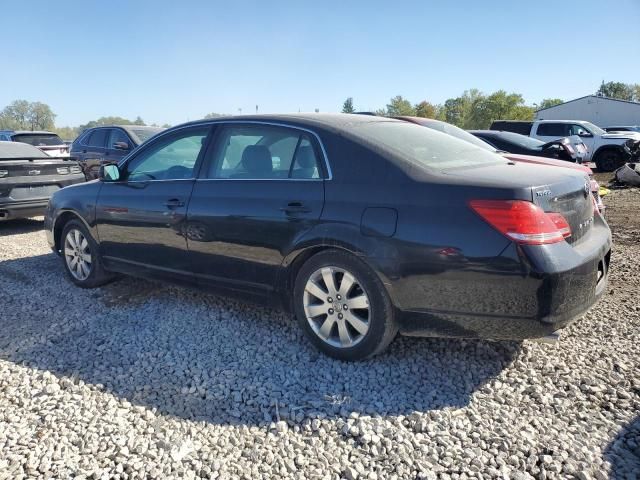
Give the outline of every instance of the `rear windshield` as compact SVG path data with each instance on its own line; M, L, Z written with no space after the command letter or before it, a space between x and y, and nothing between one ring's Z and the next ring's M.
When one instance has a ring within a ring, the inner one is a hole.
M130 131L137 136L141 143L143 143L156 134L164 130L163 128L131 128L130 126Z
M43 146L64 145L64 143L58 135L54 134L16 134L12 136L13 141L25 143L36 146Z
M434 122L425 123L428 128L448 134L462 140L464 140L486 150L497 152L495 148L487 143L483 140L460 128L454 125L444 122Z
M498 135L496 135L496 139L502 139L509 142L525 148L532 149L540 149L545 142L523 135L515 133L507 132L502 132Z
M368 143L388 150L415 164L429 168L442 169L473 166L492 163L506 163L505 159L501 156L488 150L446 134L421 126L404 122L377 122L359 123L352 126L350 132Z

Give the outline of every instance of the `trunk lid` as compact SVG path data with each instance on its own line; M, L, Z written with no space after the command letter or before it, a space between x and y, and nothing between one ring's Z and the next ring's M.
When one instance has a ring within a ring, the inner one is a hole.
M592 226L594 218L594 208L591 196L591 185L587 176L583 178L578 177L564 178L559 181L544 185L532 186L533 202L546 212L560 213L565 219L571 228L571 236L565 240L572 245L586 235Z
M566 239L568 243L573 244L588 233L593 223L593 201L591 197L591 187L588 175L577 170L569 168L515 162L510 164L491 165L482 167L451 170L441 172L448 178L458 183L482 188L471 193L475 198L522 200L531 201L545 211L559 213L565 218L571 229L571 236Z

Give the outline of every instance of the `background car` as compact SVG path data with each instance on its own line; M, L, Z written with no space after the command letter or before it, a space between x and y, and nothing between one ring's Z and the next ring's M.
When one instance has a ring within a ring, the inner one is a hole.
M597 167L601 171L612 171L624 164L628 157L624 152L623 145L628 139L640 140L640 133L632 131L607 132L590 122L577 120L537 120L532 122L503 120L498 120L491 123L490 130L507 131L523 134L547 142L567 136L578 135L583 141L587 149L585 160L595 162Z
M54 157L69 157L69 147L56 133L45 131L22 131L4 130L0 132L0 141L9 141L26 143L34 146L38 148L48 155Z
M445 133L473 144L479 147L499 154L513 161L526 163L530 163L577 170L583 172L589 176L590 181L591 191L599 211L604 217L606 208L600 195L600 186L593 176L593 171L586 165L549 158L531 155L514 154L503 150L499 150L484 140L454 125L441 121L422 117L406 116L396 116L395 118L413 123Z
M132 150L150 138L165 129L158 127L154 127L135 125L111 125L87 129L78 136L71 146L71 157L80 163L87 180L96 179L100 165L107 163L117 163Z
M639 132L640 134L640 126L636 125L637 126L612 126L606 127L603 129L607 132Z
M52 158L34 146L18 142L0 141L0 221L18 218L36 216L43 214L50 196L63 187L86 181L78 164L62 158Z
M609 227L593 207L588 181L583 172L508 161L499 155L433 130L394 119L355 115L299 114L220 118L184 124L161 133L131 153L118 165L103 165L101 180L59 191L51 199L44 222L50 247L61 255L63 267L72 282L87 289L109 282L116 272L171 281L275 305L293 312L312 343L326 354L345 360L356 360L380 353L399 332L410 335L523 339L550 335L584 313L605 291L611 244Z
M582 163L586 149L578 150L568 138L562 138L549 142L545 142L512 132L508 132L491 130L471 130L468 132L485 141L499 150L511 153L555 158L572 162Z

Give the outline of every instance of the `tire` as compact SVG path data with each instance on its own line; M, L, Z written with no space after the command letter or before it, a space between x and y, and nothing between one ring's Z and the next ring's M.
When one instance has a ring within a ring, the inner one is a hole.
M394 320L394 307L381 281L372 269L361 260L346 252L335 250L326 250L315 255L305 262L297 274L294 286L293 299L294 310L299 323L314 346L327 355L337 359L351 361L364 359L382 352L396 336L398 330Z
M104 270L98 251L98 245L92 237L88 230L82 222L78 220L71 220L65 224L62 232L61 241L61 245L62 259L65 270L70 280L76 285L82 288L94 288L105 284L112 280L114 276Z
M613 149L607 149L598 153L594 160L599 171L604 172L609 172L613 171L618 168L624 163L622 155L620 151Z

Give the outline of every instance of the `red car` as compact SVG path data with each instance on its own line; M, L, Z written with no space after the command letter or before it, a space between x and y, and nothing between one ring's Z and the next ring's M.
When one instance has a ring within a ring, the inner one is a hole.
M604 216L605 211L605 207L599 194L599 184L593 177L593 172L588 166L561 160L529 155L514 154L507 152L498 151L492 146L477 137L454 125L441 121L422 117L404 116L397 116L393 118L413 123L445 133L471 143L477 146L500 154L510 160L517 162L538 164L571 169L581 171L585 173L589 176L591 186L591 190L596 204L601 215Z

